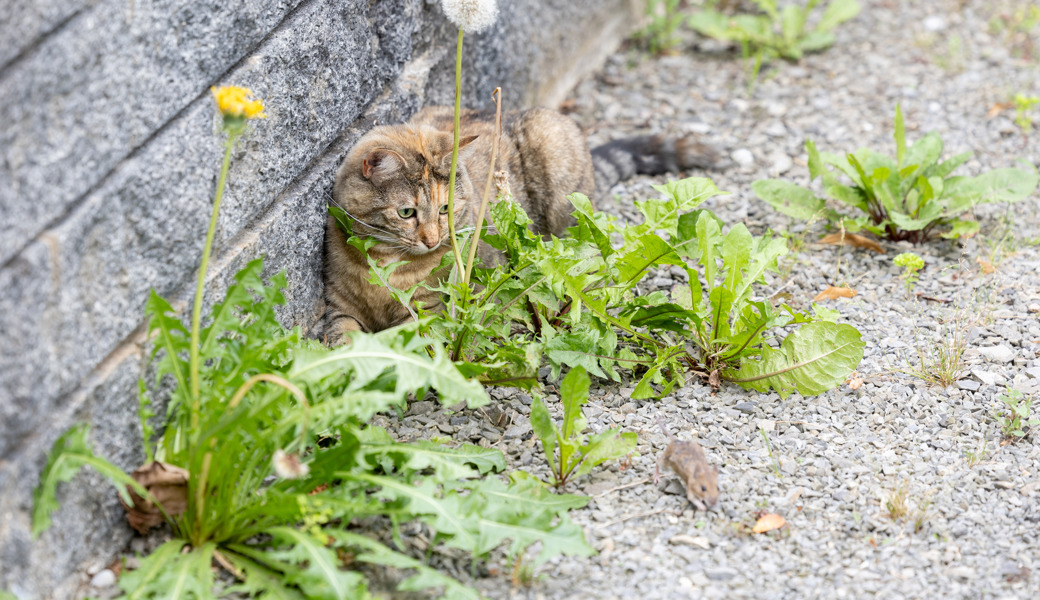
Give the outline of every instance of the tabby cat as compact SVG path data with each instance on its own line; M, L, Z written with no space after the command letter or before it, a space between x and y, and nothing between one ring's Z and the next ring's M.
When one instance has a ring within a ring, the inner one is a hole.
M433 283L445 274L434 271L449 250L447 203L452 142L453 114L451 107L428 107L403 124L377 127L362 137L345 158L337 173L332 199L353 221L353 234L378 240L368 253L382 265L407 260L391 274L390 285L406 290L422 280ZM505 171L514 200L521 204L532 220L535 232L560 236L573 222L568 195L577 191L595 199L623 179L638 173L660 173L694 167L719 166L719 154L691 138L644 136L617 140L589 150L583 134L572 120L550 109L539 108L503 114L503 128L497 168ZM410 311L392 298L384 287L368 283L369 269L362 253L346 243L346 234L330 214L326 234L325 293L326 297L325 340L334 345L342 342L349 331L376 332L410 320ZM481 192L474 189L474 178L482 182L488 173L494 126L490 115L469 111L463 112L455 200L456 228L474 228ZM439 294L420 287L412 299L435 313L440 305ZM493 254L481 247L481 256L486 262Z

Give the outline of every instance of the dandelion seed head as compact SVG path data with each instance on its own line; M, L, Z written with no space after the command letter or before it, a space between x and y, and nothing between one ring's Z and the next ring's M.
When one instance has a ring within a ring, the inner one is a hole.
M478 33L490 27L497 19L497 7L496 0L442 0L444 13L451 22L467 33Z
M283 450L279 449L275 451L273 458L273 467L278 477L285 479L297 479L305 477L309 474L309 467L301 462L298 456L294 454L288 454Z

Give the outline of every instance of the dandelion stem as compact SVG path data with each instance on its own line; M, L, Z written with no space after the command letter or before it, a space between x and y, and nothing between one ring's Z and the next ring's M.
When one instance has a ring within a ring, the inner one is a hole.
M233 132L229 132L225 145L225 152L222 166L219 177L210 221L201 259L192 315L190 354L190 382L192 402L191 423L193 432L197 429L199 417L199 372L200 350L200 327L202 302L207 269L216 227L218 214L226 183L233 145L239 134Z
M496 106L496 118L488 174L477 217L475 230L471 242L463 280L464 284L468 285L473 267L478 243L483 227L485 214L489 203L491 187L493 182L500 139L502 123L501 116L501 87L494 89L492 96Z
M448 201L448 219L449 235L457 272L462 274L464 267L461 254L456 237L454 202L455 198L455 188L460 136L461 82L462 56L464 30L460 27L458 35L456 58L454 119L453 142L449 180Z

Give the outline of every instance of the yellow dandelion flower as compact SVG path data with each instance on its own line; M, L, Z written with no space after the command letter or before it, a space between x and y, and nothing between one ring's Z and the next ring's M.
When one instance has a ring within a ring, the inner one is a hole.
M267 117L262 100L251 98L253 92L247 88L235 86L227 86L223 87L212 87L211 91L217 104L218 109L225 118L241 118L250 119Z

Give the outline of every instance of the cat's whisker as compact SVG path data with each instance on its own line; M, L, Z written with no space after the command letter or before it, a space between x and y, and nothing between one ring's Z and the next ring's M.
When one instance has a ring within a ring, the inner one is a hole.
M382 229L363 221L348 211L333 198L330 196L328 199L345 213L352 219L362 225L371 229L393 236L394 234L386 230ZM372 238L377 236L368 236Z

